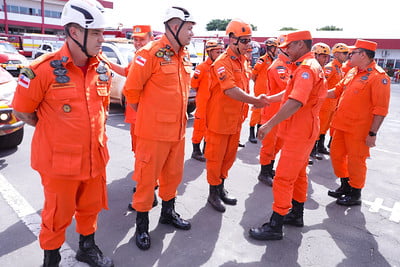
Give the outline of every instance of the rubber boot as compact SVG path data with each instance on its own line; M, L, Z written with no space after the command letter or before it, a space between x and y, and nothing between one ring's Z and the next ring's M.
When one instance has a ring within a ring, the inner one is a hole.
M148 231L149 227L149 221L148 212L137 212L136 219L136 226L135 239L137 247L142 250L146 250L150 248L151 245L151 241L150 236Z
M361 205L361 189L354 188L350 186L350 191L338 198L336 201L337 204L347 206Z
M318 160L322 160L323 158L319 153L318 155L317 148L318 141L316 141L311 152L310 157Z
M58 267L61 260L61 256L59 251L60 249L59 247L58 249L50 250L44 250L44 258L43 267Z
M206 142L203 142L203 147L202 151L203 155L205 154L206 144Z
M257 140L255 136L255 128L254 126L250 126L249 135L249 139L248 137L249 142L256 144L257 142Z
M257 139L259 129L262 125L261 124L257 124L257 130L255 136Z
M79 248L76 254L76 259L79 261L87 263L89 266L102 267L113 267L114 265L112 259L106 256L104 256L102 252L95 243L94 236L94 232L93 234L85 236L84 235L80 235L79 242Z
M172 200L166 201L162 201L162 205L161 214L159 221L162 224L170 224L174 226L176 228L184 230L188 230L192 227L191 226L190 222L186 221L187 220L182 219L178 213L176 213L174 205L175 203L175 198L170 199Z
M338 198L347 193L351 190L351 188L348 182L349 182L349 178L347 177L343 178L340 178L341 185L340 186L340 187L333 191L334 190L329 190L328 193L329 196L336 198Z
M272 186L273 182L274 173L273 172L273 164L272 162L269 164L265 165L261 165L261 168L260 173L258 176L258 180L263 183L269 186Z
M226 204L229 205L236 205L237 203L237 199L232 196L229 196L229 194L227 190L225 189L224 185L225 179L222 179L222 183L221 184L217 186L220 199Z
M327 146L329 149L331 147L332 137L331 135Z
M250 228L249 233L250 237L259 240L281 240L283 237L283 233L282 228L283 224L284 216L281 215L275 212L273 212L272 217L271 215L270 221L262 225L261 227L257 228Z
M321 134L319 138L317 147L317 151L322 154L329 155L330 153L324 145L325 141L325 134Z
M220 199L218 186L209 185L209 195L207 200L210 205L216 210L220 212L225 212L225 207L223 204L222 200Z
M158 201L156 192L154 190L154 197L152 207L154 207L158 205ZM130 202L128 206L128 210L131 211L135 211L135 210L132 205L133 205L133 202ZM133 188L133 193L137 192L136 191L136 187ZM156 185L155 190L159 187L157 186Z
M202 152L201 151L200 147L200 143L193 143L193 151L191 157L192 158L202 162L204 162L207 160L204 157Z
M283 224L288 225L290 225L298 227L303 227L304 225L303 217L304 211L304 203L299 202L293 199L292 202L292 208L288 214L284 216Z

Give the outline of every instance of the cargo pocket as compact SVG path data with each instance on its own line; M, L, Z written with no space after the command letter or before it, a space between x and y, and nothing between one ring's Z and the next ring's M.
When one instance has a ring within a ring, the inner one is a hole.
M134 174L133 178L136 182L140 182L146 175L146 168L150 162L151 156L149 153L139 153L135 155L136 157Z
M45 198L44 208L43 209L41 214L42 220L42 222L45 228L49 231L53 232L55 231L54 224L54 220L57 204L57 194L55 193L49 192L45 190L44 192Z
M74 145L56 144L53 149L52 162L52 166L54 174L63 175L79 175L81 171L82 159L82 151L83 149L81 145Z

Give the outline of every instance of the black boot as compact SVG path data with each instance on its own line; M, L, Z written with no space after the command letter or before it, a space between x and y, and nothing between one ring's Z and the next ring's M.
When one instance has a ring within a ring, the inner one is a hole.
M249 142L253 143L257 143L257 140L255 136L255 128L254 126L250 126L249 135L249 139L248 137Z
M329 155L330 153L325 147L324 145L325 141L325 134L321 134L319 138L317 147L317 151L322 154Z
M283 233L282 228L283 224L284 216L281 215L275 212L273 212L269 222L264 224L260 227L258 228L251 228L249 231L249 235L253 238L259 240L281 240L283 237Z
M237 203L237 199L234 197L229 195L228 191L225 189L224 184L225 180L226 179L222 178L222 183L216 187L218 187L219 196L220 198L225 204L230 205L236 205Z
M347 177L343 178L340 178L341 185L340 186L340 187L333 191L334 190L329 190L328 193L329 196L336 198L338 198L345 194L349 192L351 188L348 182L349 182L349 178Z
M182 219L178 213L176 213L174 206L175 202L175 198L170 199L172 200L166 201L162 201L162 205L161 214L159 221L160 223L165 224L171 224L176 228L184 230L188 230L192 227L191 226L190 222L186 221L187 220Z
M204 157L202 152L201 151L200 147L200 143L196 143L198 144L193 143L193 151L191 157L192 158L202 162L204 162L207 160Z
M272 187L274 174L273 169L273 164L272 162L269 164L265 165L261 165L261 168L260 173L258 177L258 180L265 184Z
M338 198L336 201L337 204L347 206L361 205L361 189L350 187L351 188L350 191Z
M76 254L76 259L79 261L87 263L89 266L102 267L113 267L114 265L112 260L108 257L103 255L102 251L101 251L95 243L94 238L94 232L93 234L85 236L84 235L80 235L79 242L79 248Z
M303 217L304 211L304 203L297 202L297 201L293 199L292 202L292 208L290 212L286 215L284 217L283 224L288 225L292 225L298 227L303 227L304 225Z
M50 250L44 250L44 258L43 267L58 267L61 260L61 256L59 251L60 249L59 247L58 249Z
M327 146L329 149L331 147L332 137L331 135Z
M319 153L318 155L317 147L318 141L316 141L314 145L310 155L312 159L313 158L318 160L322 160L323 158Z
M214 209L220 212L225 212L225 207L223 204L221 198L220 200L219 190L218 186L209 185L209 195L207 200Z
M152 207L154 207L158 205L158 201L156 192L154 192L154 197ZM128 206L128 210L131 211L135 211L135 210L132 205L134 203L130 202ZM133 188L133 193L137 192L136 191L136 187ZM159 187L157 186L156 185L155 190Z
M151 244L151 241L150 236L148 231L149 225L149 223L148 212L137 212L136 219L136 226L135 239L137 247L142 250L146 250L150 248Z

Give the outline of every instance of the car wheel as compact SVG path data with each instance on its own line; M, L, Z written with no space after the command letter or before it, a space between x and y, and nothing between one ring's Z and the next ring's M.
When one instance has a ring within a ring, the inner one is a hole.
M126 105L126 100L124 95L122 93L121 100L121 106L123 110L124 111L125 111Z
M23 138L24 128L22 128L18 130L9 134L2 136L0 136L0 148L3 149L13 148L17 146L22 142Z

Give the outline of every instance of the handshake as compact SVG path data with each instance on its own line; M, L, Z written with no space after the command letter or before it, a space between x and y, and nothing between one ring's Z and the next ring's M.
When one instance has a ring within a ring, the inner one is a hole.
M271 101L268 96L264 95L266 94L262 94L254 98L253 104L252 102L251 105L252 103L255 108L262 108L270 105Z

